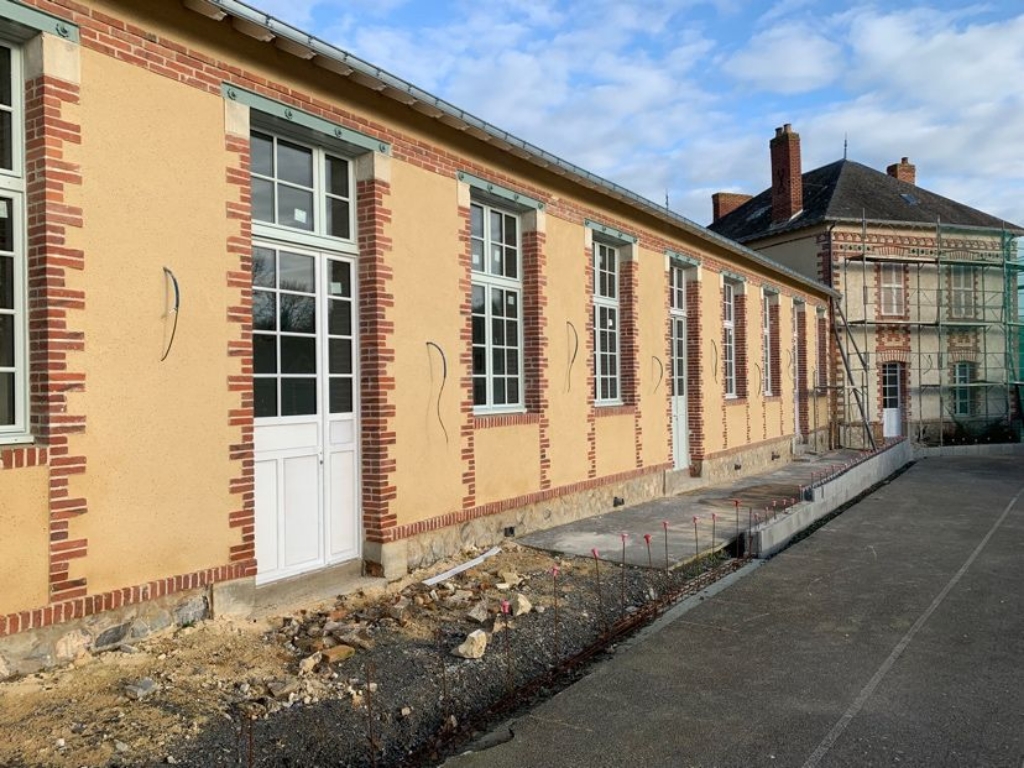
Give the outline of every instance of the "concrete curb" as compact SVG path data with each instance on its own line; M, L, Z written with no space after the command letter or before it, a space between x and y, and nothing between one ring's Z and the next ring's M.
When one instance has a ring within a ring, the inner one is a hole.
M761 525L751 533L753 548L760 558L768 558L785 548L794 537L811 525L891 475L914 459L914 454L910 442L904 440L883 450L825 482L811 489L812 500L801 502L787 510L782 516Z

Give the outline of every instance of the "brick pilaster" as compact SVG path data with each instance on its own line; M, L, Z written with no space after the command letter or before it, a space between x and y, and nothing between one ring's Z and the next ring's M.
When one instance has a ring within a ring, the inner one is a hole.
M386 231L392 215L387 203L390 193L390 183L378 178L368 178L357 181L357 221L360 258L358 268L359 277L360 391L362 465L362 502L365 536L368 541L382 543L387 541L398 520L390 504L398 494L393 477L397 464L391 450L396 443L394 391L394 322L391 311L395 301L390 289L394 271L387 258L393 244Z

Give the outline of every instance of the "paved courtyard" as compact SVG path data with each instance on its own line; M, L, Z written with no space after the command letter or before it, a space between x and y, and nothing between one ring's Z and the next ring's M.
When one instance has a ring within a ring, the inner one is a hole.
M588 677L511 724L514 737L493 747L449 760L451 768L522 766L740 766L849 766L944 766L1024 768L1024 462L1018 457L924 459L806 539L689 610L675 609L651 631L596 668ZM509 735L503 725L494 736Z

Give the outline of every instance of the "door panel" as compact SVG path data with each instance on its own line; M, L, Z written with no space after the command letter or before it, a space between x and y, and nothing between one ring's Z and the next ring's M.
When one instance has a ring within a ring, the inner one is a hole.
M261 572L265 569L273 570L278 564L279 535L278 526L279 522L278 511L280 504L280 485L278 481L278 461L271 460L255 460L254 467L255 524L256 528L255 546L258 568Z
M352 261L300 248L262 244L254 248L254 326L261 345L255 366L256 384L264 399L258 402L255 430L257 583L264 583L310 571L359 556L360 536L358 438L356 390L357 368L354 268ZM303 388L297 401L296 386Z
M283 562L279 564L285 569L292 570L318 562L321 557L321 523L319 507L320 486L319 457L314 454L286 458L282 460L284 509L283 514Z

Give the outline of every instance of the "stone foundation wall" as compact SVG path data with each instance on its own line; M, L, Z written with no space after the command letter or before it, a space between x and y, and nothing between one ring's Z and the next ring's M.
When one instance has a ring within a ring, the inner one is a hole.
M68 663L85 654L116 648L125 643L131 643L175 627L186 626L210 616L210 601L205 588L153 599L54 625L0 638L0 680L17 675L24 675Z

